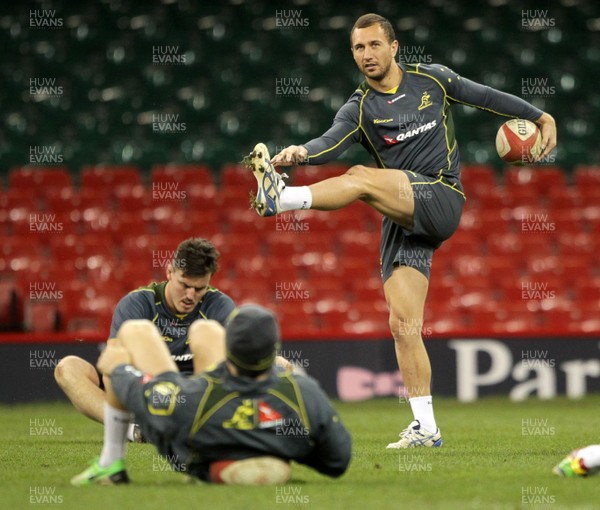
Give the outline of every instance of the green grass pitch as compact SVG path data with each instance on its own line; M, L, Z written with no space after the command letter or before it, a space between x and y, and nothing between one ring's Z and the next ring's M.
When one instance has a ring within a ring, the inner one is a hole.
M436 416L442 430L445 445L441 448L386 451L385 447L411 419L409 405L393 399L382 399L359 403L335 403L339 413L352 434L354 455L350 470L341 479L333 480L295 464L292 481L285 486L249 488L185 484L183 476L170 471L151 445L129 444L127 461L132 484L128 486L77 488L70 487L69 478L87 466L88 461L100 452L103 428L76 413L69 405L61 403L0 407L2 419L2 445L0 452L1 507L8 509L58 508L91 510L204 508L212 510L305 508L310 509L502 509L569 508L586 509L599 508L600 475L584 479L561 479L551 474L551 467L573 448L600 442L600 395L594 395L581 400L571 401L564 399L512 403L504 398L486 398L472 404L463 404L451 399L435 398Z

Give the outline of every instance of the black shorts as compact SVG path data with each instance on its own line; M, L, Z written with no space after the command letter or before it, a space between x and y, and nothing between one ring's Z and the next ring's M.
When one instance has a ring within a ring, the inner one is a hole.
M384 283L390 276L396 266L405 265L416 269L429 279L433 252L454 233L459 224L465 201L465 197L460 180L441 177L428 177L411 171L401 170L405 172L410 181L414 197L414 213L412 230L405 229L385 216L382 224L380 249L381 261L381 275Z

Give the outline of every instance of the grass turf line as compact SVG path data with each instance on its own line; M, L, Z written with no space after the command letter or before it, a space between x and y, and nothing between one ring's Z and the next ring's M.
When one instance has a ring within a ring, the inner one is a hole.
M562 399L513 403L504 398L485 398L473 404L463 404L451 399L435 398L436 416L445 441L443 448L386 451L385 447L411 419L409 406L394 399L381 399L358 403L335 403L343 421L352 433L354 457L348 473L338 480L331 480L299 465L294 465L292 481L287 486L246 488L185 484L181 475L170 471L151 445L129 445L127 463L132 482L131 486L74 488L69 485L69 478L84 469L91 458L99 454L102 441L102 427L84 418L66 403L0 406L3 421L0 462L3 508L28 509L55 507L60 509L169 508L186 505L212 509L282 509L287 508L328 509L384 509L391 508L474 509L597 508L600 475L586 479L561 479L551 474L551 468L571 449L600 441L600 395L574 401Z

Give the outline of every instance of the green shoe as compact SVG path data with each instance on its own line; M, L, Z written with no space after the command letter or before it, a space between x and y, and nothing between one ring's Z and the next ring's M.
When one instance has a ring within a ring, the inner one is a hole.
M564 477L586 477L588 474L588 470L582 465L581 460L577 455L577 450L573 451L569 455L553 468L553 473L559 476Z
M99 464L99 458L95 458L90 467L71 479L71 484L75 486L84 486L96 484L107 485L129 483L129 478L126 469L124 459L115 460L109 467L101 467Z

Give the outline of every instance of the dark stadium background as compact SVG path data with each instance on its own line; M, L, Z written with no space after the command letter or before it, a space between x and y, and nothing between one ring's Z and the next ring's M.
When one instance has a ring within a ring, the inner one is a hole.
M262 220L248 209L247 198L255 180L237 163L260 140L274 152L319 135L329 127L335 114L361 80L349 51L349 30L358 15L377 11L393 21L405 61L442 62L464 76L522 97L555 116L558 125L559 149L536 168L505 168L495 152L494 138L502 118L456 105L453 110L468 201L459 232L435 255L424 332L425 338L561 338L590 345L600 331L600 268L597 257L600 229L600 155L598 119L600 112L600 9L594 1L527 2L505 1L346 2L182 1L104 1L3 3L0 7L1 74L0 101L0 322L2 346L31 368L32 353L55 363L51 342L61 342L67 352L95 343L106 338L113 304L128 291L162 275L168 255L186 236L210 237L222 252L221 267L213 282L239 302L252 301L271 306L282 320L285 340L294 340L300 364L317 367L318 345L332 339L364 342L352 363L376 358L369 370L395 370L378 270L378 216L361 204L330 214L309 212ZM292 183L303 184L343 172L353 163L370 163L362 147L354 147L340 161L322 168L296 168L290 172ZM382 351L374 357L369 342ZM300 341L311 338L310 349Z

